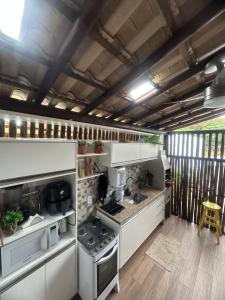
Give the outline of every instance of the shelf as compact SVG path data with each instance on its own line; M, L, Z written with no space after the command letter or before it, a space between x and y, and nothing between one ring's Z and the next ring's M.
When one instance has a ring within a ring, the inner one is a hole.
M98 173L94 174L87 176L79 178L76 180L80 181L92 178L97 177L103 174L104 173Z
M58 243L54 246L49 249L45 252L39 257L33 261L29 263L23 267L5 277L4 278L0 276L0 291L4 289L11 284L16 281L27 273L32 271L35 268L42 264L47 262L53 256L62 251L70 245L72 245L76 240L74 236L69 232L60 235L60 239Z
M23 237L39 230L49 226L61 220L74 214L75 214L75 210L71 209L70 211L66 212L66 214L64 215L60 214L54 215L45 214L41 215L45 217L45 219L40 222L33 225L24 229L19 229L17 232L10 236L6 237L3 238L3 240L4 246L18 239L23 238Z
M0 188L4 188L18 185L35 182L43 180L46 180L61 177L63 176L74 175L76 174L75 170L69 170L67 171L58 172L52 173L44 174L33 176L19 178L11 180L0 181Z
M93 153L79 154L76 156L79 158L90 157L94 156L92 157L97 156L104 156L109 154L105 152L101 152L103 153Z

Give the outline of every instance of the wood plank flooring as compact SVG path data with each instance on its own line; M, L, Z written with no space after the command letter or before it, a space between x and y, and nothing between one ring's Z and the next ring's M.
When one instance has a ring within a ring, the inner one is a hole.
M174 216L171 216L164 225L160 225L142 245L122 269L120 272L120 294L113 292L108 296L107 300L225 300L225 236L220 237L220 245L216 245L216 238L215 234L206 229L202 229L200 238L197 234L197 229L196 225L189 223ZM148 256L145 253L160 232L167 236L176 238L181 244L180 256L178 260L176 268L173 272L169 272L163 269Z

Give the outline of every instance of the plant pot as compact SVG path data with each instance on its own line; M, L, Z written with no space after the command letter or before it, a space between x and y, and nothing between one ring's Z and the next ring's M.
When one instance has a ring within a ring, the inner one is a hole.
M78 146L78 154L85 154L86 153L86 149L85 146Z
M3 233L5 236L9 236L15 233L16 232L18 228L17 223L15 224L11 224L3 225L2 227Z
M103 150L102 146L95 146L94 148L94 152L97 153L102 153L103 151Z

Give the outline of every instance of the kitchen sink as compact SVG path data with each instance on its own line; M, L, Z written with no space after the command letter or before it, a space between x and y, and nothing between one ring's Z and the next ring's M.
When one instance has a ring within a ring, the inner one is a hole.
M131 204L138 204L142 202L143 201L149 197L140 193L133 193L135 194L130 195L132 196L126 197L126 201Z

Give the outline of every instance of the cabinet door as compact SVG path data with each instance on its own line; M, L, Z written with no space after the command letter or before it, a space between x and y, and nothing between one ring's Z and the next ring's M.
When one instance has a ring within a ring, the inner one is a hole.
M128 162L133 161L140 160L140 143L116 143L112 145L112 151L111 155L112 159L112 164L120 163L125 162L125 163Z
M121 228L120 239L120 267L122 267L126 262L134 253L137 249L155 228L155 224L153 216L153 209L152 205L151 205L147 207L140 213Z
M75 249L75 245L74 245L60 254L56 257L46 264L46 282L47 300L70 300L75 295L76 291L76 272Z
M17 283L1 294L1 300L46 300L45 281L45 266L43 266L19 282Z
M155 145L147 143L141 143L141 159L146 159L150 158L148 159L156 158L158 157L158 153L159 149L158 145Z
M22 141L16 142L0 142L0 163L1 169L0 176L0 180L5 180L22 177L37 175L68 170L75 169L75 143L65 142L42 142L44 141L32 142Z

